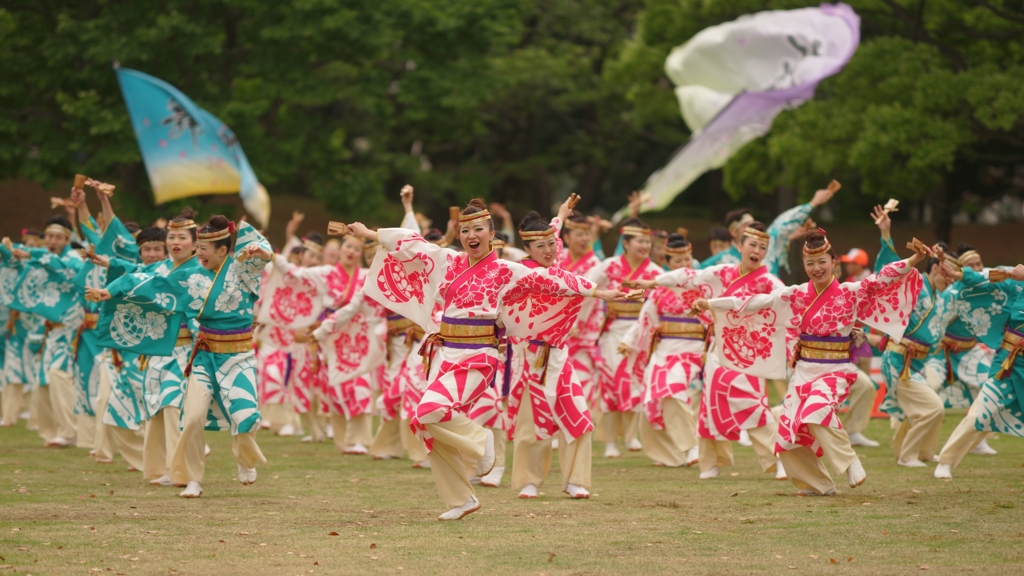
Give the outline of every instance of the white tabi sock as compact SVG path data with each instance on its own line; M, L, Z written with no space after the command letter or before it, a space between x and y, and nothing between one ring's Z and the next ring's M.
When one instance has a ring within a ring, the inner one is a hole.
M520 492L518 496L521 499L529 499L536 498L538 494L538 489L536 485L532 484L527 484Z

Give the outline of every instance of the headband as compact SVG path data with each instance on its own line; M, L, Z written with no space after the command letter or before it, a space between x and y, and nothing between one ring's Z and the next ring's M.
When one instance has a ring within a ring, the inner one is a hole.
M62 234L70 238L72 234L71 230L57 223L54 223L47 226L44 233L55 232Z
M545 230L537 231L519 231L519 235L523 242L551 239L554 237L554 229L550 227Z
M235 228L233 222L229 221L227 228L217 231L205 232L197 232L197 240L214 241L228 238L233 233Z
M590 224L586 222L576 222L572 220L567 219L563 224L564 227L573 230L577 230L590 231Z
M981 260L980 254L973 250L969 250L960 255L957 259L957 263L962 267L966 266L968 261L973 258L976 257Z
M735 221L728 225L729 232L734 232L740 226L744 225L748 225L755 221L751 214L745 212L740 219Z
M494 249L502 249L506 246L504 241L499 239L496 239L491 241L490 246Z
M682 256L692 254L692 244L687 244L686 246L680 247L665 247L664 251L666 255L673 256Z
M366 240L364 246L363 250L369 250L378 248L380 245L378 241L374 240ZM356 236L350 236L354 238Z
M186 220L178 221L173 220L167 224L167 228L174 230L191 229L197 227L196 223L191 219L184 219Z
M809 248L805 242L803 249L803 254L807 256L816 256L830 251L832 247L826 235L824 239L824 243L822 246L814 248ZM824 230L818 227L818 231L824 236L826 234Z
M484 209L481 211L469 214L460 214L459 219L459 224L461 225L474 223L486 219L490 219L490 214L488 210Z
M305 249L319 253L323 251L323 246L315 242L308 240L304 239L302 245Z
M752 228L748 225L744 231L743 236L752 238L756 240L770 241L770 237L768 233L757 230Z
M642 228L635 226L625 226L620 229L620 234L624 236L651 236L651 231L647 228Z

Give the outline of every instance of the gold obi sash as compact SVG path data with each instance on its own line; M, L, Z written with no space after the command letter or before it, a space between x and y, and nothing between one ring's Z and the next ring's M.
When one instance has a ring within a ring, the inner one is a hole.
M946 362L947 382L951 384L955 381L955 377L951 357L952 354L957 354L966 352L972 349L978 342L976 338L972 338L966 339L954 336L946 333L940 343Z
M801 334L793 357L793 365L798 361L803 361L822 364L845 364L851 362L851 341L849 336L826 337Z
M251 328L223 331L209 329L201 326L195 344L195 349L222 354L233 354L249 352L253 350L253 336Z
M193 341L192 334L190 330L188 329L187 324L182 324L179 329L175 347L192 345Z
M698 318L682 317L677 317L660 315L659 318L658 338L675 338L697 340L704 340L706 336L706 329Z
M642 302L608 302L608 313L609 321L613 321L618 319L631 320L637 319L643 304Z
M387 323L388 336L394 336L403 334L407 336L407 341L418 340L424 336L424 331L416 323L409 319L399 315L388 316Z
M440 346L461 349L474 349L497 348L499 344L495 319L459 319L443 316L439 333L434 333L424 339L419 351L424 360L426 374L430 373L431 361L436 347Z
M912 360L922 360L928 356L931 347L922 343L905 336L899 344L890 339L886 347L886 351L890 351L902 356L904 360L904 365L899 377L900 381L908 378Z
M1009 352L1009 353L1002 363L1000 368L995 377L1001 380L1012 370L1017 357L1024 349L1024 334L1013 329L1007 328L1000 348Z

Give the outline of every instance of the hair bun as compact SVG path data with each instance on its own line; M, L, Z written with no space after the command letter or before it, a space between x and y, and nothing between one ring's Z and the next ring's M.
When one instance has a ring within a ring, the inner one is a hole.
M180 211L178 215L173 220L194 220L198 216L198 212L189 207L186 207Z
M208 220L207 226L212 229L217 231L221 230L228 229L231 223L225 216L221 215L214 215Z
M464 214L477 212L487 209L487 205L483 199L479 198L474 198L469 201L466 207L463 211ZM471 209L473 209L472 211L466 212Z

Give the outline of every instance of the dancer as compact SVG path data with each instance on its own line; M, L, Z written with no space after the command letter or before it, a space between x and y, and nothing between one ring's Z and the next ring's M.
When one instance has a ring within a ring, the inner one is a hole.
M871 367L871 356L856 358L856 379L849 388L848 409L842 423L847 432L852 446L870 447L879 447L879 443L863 435L870 422L878 387L869 375ZM844 282L857 282L871 276L871 271L866 268L851 270L846 258L860 249L854 249L834 262L833 274L837 279L843 277L844 266L847 272L855 272L846 277ZM881 341L881 336L867 333L866 327L858 323L855 327L865 332L869 344L876 345ZM862 260L866 267L867 257L864 253ZM783 390L783 398L787 391Z
M696 403L692 400L700 394L699 379L702 371L708 319L687 317L693 303L704 295L701 290L657 287L640 310L640 318L625 335L619 349L624 355L637 354L637 367L644 367L643 380L645 387L643 399L644 415L640 420L640 435L645 454L658 466L687 466L697 463L699 454L696 436ZM669 270L692 267L692 246L680 233L668 236L665 251Z
M205 469L205 451L204 430L231 430L233 438L232 449L238 464L238 479L243 485L256 482L256 466L265 464L266 460L255 440L260 420L256 390L255 358L252 349L253 306L258 294L263 268L273 256L265 239L247 223L241 223L232 257L234 223L223 216L214 216L198 231L196 256L203 270L195 272L179 268L164 276L127 275L102 290L89 290L88 297L100 301L116 298L111 304L133 304L142 312L149 310L170 312L172 321L185 314L200 325L190 362L183 408L181 436L172 458L171 482L187 485L180 497L198 498L203 492L201 485ZM153 340L156 331L149 330L131 339ZM121 313L133 311L127 306Z
M839 421L836 409L843 401L856 377L852 353L865 342L863 332L853 333L855 321L860 321L886 333L898 340L907 326L907 319L921 289L920 275L913 267L929 254L923 246L909 259L889 264L876 274L858 282L839 283L834 276L833 265L837 257L822 229L807 233L803 250L805 272L811 281L801 285L781 288L746 299L729 297L695 301L695 309L714 311L716 338L721 340L719 351L724 365L744 369L747 373L767 377L778 377L786 374L787 331L798 330L800 335L793 354L794 367L780 420L776 450L791 480L800 490L800 495L829 495L835 493L835 484L818 458L824 454L837 474L846 473L849 486L854 489L866 480L866 474Z
M732 441L739 441L741 430L747 430L763 472L775 471L777 481L786 479L785 469L774 455L776 423L768 404L764 379L723 367L719 361L718 348L722 343L716 338L711 341L704 365L704 387L698 421L700 479L712 479L720 476L720 467L733 465ZM745 223L741 248L741 260L738 265L726 264L704 268L699 271L682 268L660 275L655 280L639 281L629 284L648 289L658 286L679 287L688 290L700 290L706 298L733 297L745 299L757 294L765 294L784 287L783 283L769 272L764 262L771 240L764 225L758 222Z
M564 345L553 345L543 338L527 339L512 337L510 343L515 370L508 370L514 380L508 395L509 436L513 443L512 488L519 491L519 498L536 498L550 467L553 440L557 439L562 479L562 490L572 498L583 499L590 497L592 423L586 398ZM531 269L557 268L561 260L561 242L558 238L562 222L571 212L568 200L560 206L558 215L548 223L535 212L531 212L521 221L519 232L528 256L521 264Z
M1024 420L1021 416L1024 406L1020 396L1024 391L1024 364L1018 357L1024 348L1024 265L1018 265L1010 270L989 270L978 273L969 266L964 268L961 273L965 284L979 285L986 279L1002 290L1007 298L1009 317L1000 324L1003 330L1002 341L992 362L989 375L964 419L960 422L942 449L934 475L938 479L952 480L952 469L957 467L965 455L981 443L990 431L1024 438ZM990 342L990 330L984 335L977 336L986 343ZM958 273L947 268L947 273L954 279Z
M584 395L593 417L598 407L596 403L596 370L598 354L597 345L597 337L600 333L600 324L598 315L587 317L581 317L577 320L578 326L573 328L566 342L566 349L573 366L575 373L583 388ZM563 221L561 238L566 249L562 251L562 259L558 265L561 269L579 276L585 276L595 267L602 263L593 249L596 223L583 215L575 211ZM592 338L583 337L591 334Z
M475 401L492 379L498 358L496 322L501 321L511 337L543 338L560 345L579 310L580 300L572 296L594 295L611 300L624 295L618 291L598 291L589 281L551 269L533 271L518 264L498 260L490 245L495 228L483 201L474 199L459 217L459 238L466 252L460 253L435 246L410 230L382 229L375 232L356 222L348 228L358 238L377 239L386 251L379 252L372 265L366 294L380 303L428 330L436 300L445 302L440 331L429 335L422 349L427 362L428 385L410 425L428 446L431 468L442 499L451 508L439 516L439 520L456 520L479 509L480 505L469 481L465 460L476 461L476 476L486 475L494 465L494 433L474 423L461 412Z
M579 336L585 340L596 339L602 360L598 374L598 385L600 397L601 422L605 443L605 458L620 457L616 439L621 435L629 451L639 451L643 447L638 439L639 413L643 395L643 385L628 359L617 350L627 331L635 324L642 306L642 302L624 301L609 302L603 312L595 301L588 301L581 312L584 324L578 326ZM663 271L649 259L651 245L650 228L635 217L622 221L620 232L624 253L607 259L587 273L586 277L599 288L619 289L629 281L653 279ZM588 330L595 324L599 327L595 335ZM594 317L600 317L596 323L589 320Z
M944 410L943 402L924 377L924 361L941 340L949 322L951 295L945 290L947 282L941 273L940 259L932 258L927 261L922 290L913 309L908 328L900 340L890 339L882 356L882 373L887 385L887 393L882 409L901 422L894 437L893 446L898 465L906 467L925 467L936 455ZM881 233L882 247L876 261L876 267L899 261L890 233L891 221L881 206L876 206L873 215Z
M18 249L24 250L42 246L42 234L25 228L22 233L21 244L15 244L7 239L0 245L0 302L8 311L8 316L4 327L6 331L6 342L4 348L4 370L1 384L3 388L1 426L12 426L23 416L27 421L34 408L31 401L33 388L38 379L40 350L45 329L45 319L39 315L19 310L13 306L17 298L18 279L25 267L24 261L13 256L13 250Z

